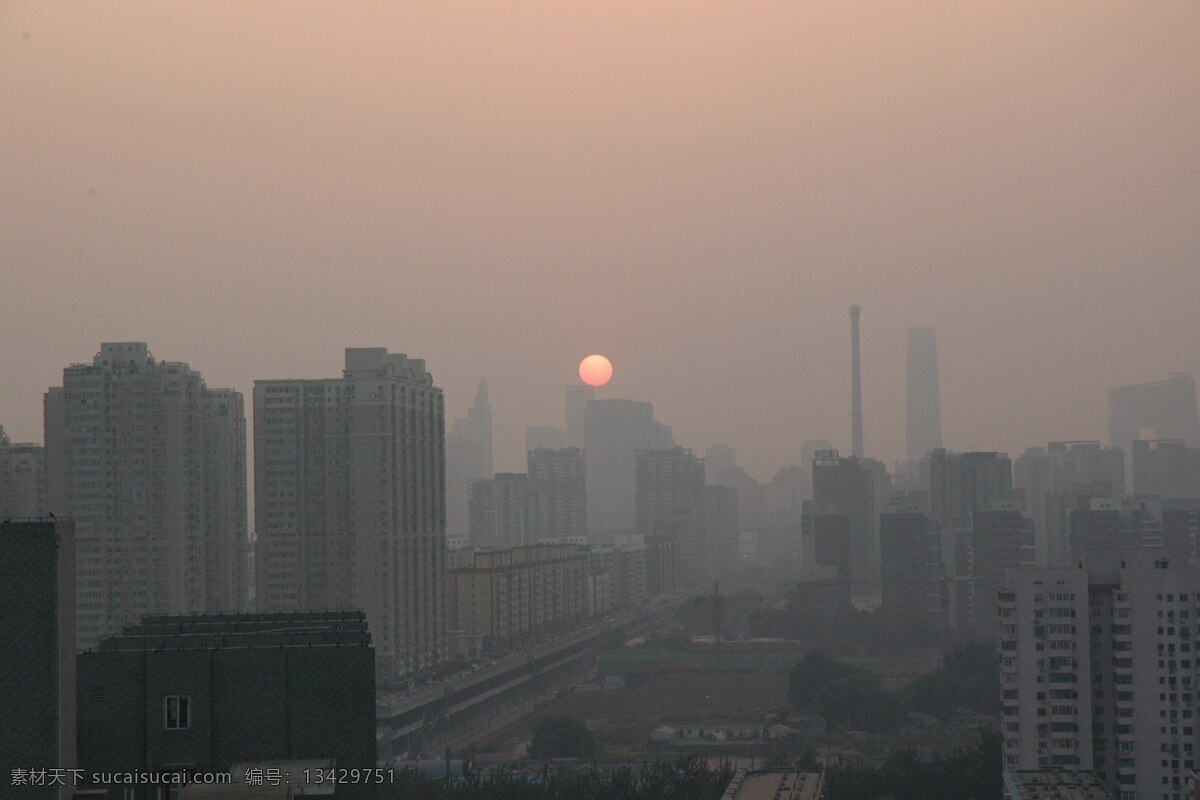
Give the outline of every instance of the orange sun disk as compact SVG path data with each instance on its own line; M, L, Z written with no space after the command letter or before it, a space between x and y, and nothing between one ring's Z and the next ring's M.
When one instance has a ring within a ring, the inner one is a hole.
M599 387L604 385L612 378L613 368L609 359L602 355L594 354L586 357L579 364L579 374L582 381L589 386Z

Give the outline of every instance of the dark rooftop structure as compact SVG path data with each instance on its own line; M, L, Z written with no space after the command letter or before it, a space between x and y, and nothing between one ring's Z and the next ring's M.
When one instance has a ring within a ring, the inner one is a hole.
M78 657L79 764L89 772L166 771L229 771L234 764L322 760L344 769L375 768L375 653L362 611L148 617ZM338 786L338 796L370 796L371 787ZM137 787L136 800L155 797L155 787Z

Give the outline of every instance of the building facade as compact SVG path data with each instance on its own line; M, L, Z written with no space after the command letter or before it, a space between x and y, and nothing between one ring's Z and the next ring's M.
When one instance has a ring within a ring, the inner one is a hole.
M47 510L75 520L78 557L78 641L84 649L149 613L233 612L247 604L246 434L242 394L231 390L209 389L199 374L186 364L157 361L143 342L104 343L91 364L76 364L64 369L63 386L51 388L44 397Z
M546 541L584 541L588 535L585 460L583 450L576 448L553 449L537 448L528 451L528 475L531 505L530 514L530 540L535 543Z
M171 772L187 771L228 772L235 763L313 760L332 761L336 769L367 770L376 768L374 651L362 612L219 615L150 618L103 642L97 650L81 654L78 659L79 757L88 773ZM109 787L111 800L152 800L174 796L156 786ZM336 786L337 796L372 797L374 786L347 784Z
M0 425L0 520L44 517L46 513L45 478L45 453L42 445L13 443Z
M597 591L594 586L596 570L589 568L589 557L579 546L570 544L538 544L504 549L474 551L469 560L448 572L449 625L455 631L484 637L485 647L494 648L515 641L564 629L589 616L589 596L594 600ZM605 596L606 589L600 589L601 597Z
M362 609L371 628L380 682L389 686L406 675L431 669L445 659L445 554L444 401L423 361L377 348L348 348L342 378L310 380L260 380L255 383L255 483L257 546L256 558L258 609L271 612Z
M635 519L638 531L648 535L659 533L673 534L678 538L680 588L695 586L709 575L709 556L704 528L705 516L705 468L703 459L697 458L689 448L675 447L666 449L648 448L636 452Z
M1119 800L1184 800L1193 796L1200 716L1200 668L1194 643L1200 631L1200 570L1169 557L1163 548L1088 550L1086 562L1077 567L1012 570L999 596L1003 750L1006 770L1094 770Z
M76 639L75 596L76 590L74 525L71 521L48 519L0 523L0 545L5 555L0 561L0 638L6 653L0 663L0 779L5 786L16 783L15 771L76 768ZM71 779L63 787L48 784L19 786L13 790L17 797L64 800L71 797Z
M946 623L943 599L944 569L939 526L922 512L904 509L891 511L880 516L882 610L893 619L917 625L942 629Z

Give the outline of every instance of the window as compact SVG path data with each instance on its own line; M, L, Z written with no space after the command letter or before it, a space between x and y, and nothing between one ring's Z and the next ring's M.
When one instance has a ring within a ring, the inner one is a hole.
M191 727L190 696L164 696L164 729L169 730L185 730Z

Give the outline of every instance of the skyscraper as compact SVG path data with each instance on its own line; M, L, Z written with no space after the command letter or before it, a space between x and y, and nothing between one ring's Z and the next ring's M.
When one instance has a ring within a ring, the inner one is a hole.
M817 451L812 467L813 483L813 515L818 518L825 516L843 516L847 518L849 538L849 575L853 592L860 595L874 594L878 591L879 571L877 525L874 473L859 457L841 458L837 450Z
M909 328L907 345L906 438L906 456L909 464L915 464L930 451L941 447L940 399L937 348L935 331L933 327Z
M940 534L937 523L921 512L910 508L893 508L880 516L881 582L881 609L892 619L913 624L941 628L946 624L942 595L944 573Z
M589 526L593 529L630 530L634 527L635 452L640 449L672 447L670 429L654 421L653 406L649 403L618 399L598 399L587 403L585 418L585 455Z
M380 684L392 685L404 675L430 669L445 658L445 561L444 398L422 360L376 348L347 348L342 378L310 380L260 380L255 382L255 470L258 598L261 611L365 610L376 650Z
M469 529L468 508L468 486L474 481L491 479L493 475L493 448L492 415L487 381L485 377L479 383L474 401L465 418L456 419L450 425L446 433L445 452L447 534L451 536L466 538Z
M586 421L588 404L594 399L594 387L586 385L573 385L567 387L565 391L566 403L566 435L565 445L569 447L584 448L586 436Z
M676 447L665 449L649 448L636 451L636 525L639 532L650 535L657 533L673 533L678 535L681 587L696 585L708 572L708 557L704 535L704 461L696 457L689 448Z
M929 491L931 514L946 530L966 530L970 528L972 512L991 509L992 500L1004 500L1012 498L1012 464L1006 454L992 452L955 453L940 448L929 453Z
M245 607L244 562L247 553L245 420L241 393L208 388L199 373L182 363L157 361L143 342L104 343L92 363L66 367L62 387L51 388L45 396L46 481L48 510L75 520L78 558L78 641L84 649L147 614L231 612Z
M530 450L527 455L531 502L531 542L558 540L587 539L587 507L585 462L583 450L576 448L555 449L539 448Z
M1176 372L1164 380L1126 386L1114 389L1110 392L1110 445L1129 452L1132 442L1140 438L1142 429L1148 428L1154 430L1154 439L1179 439L1192 446L1200 446L1200 415L1198 415L1195 385L1191 376Z

